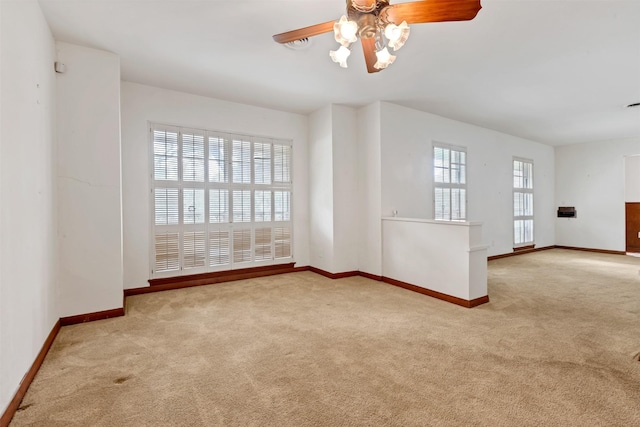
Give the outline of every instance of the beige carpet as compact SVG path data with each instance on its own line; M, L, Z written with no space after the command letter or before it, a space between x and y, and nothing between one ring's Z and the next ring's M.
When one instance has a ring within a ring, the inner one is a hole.
M489 265L490 303L470 310L362 277L332 280L307 272L129 297L125 317L63 328L13 420L12 426L444 426L635 426L640 425L640 270L639 258L561 250L552 250L493 261Z

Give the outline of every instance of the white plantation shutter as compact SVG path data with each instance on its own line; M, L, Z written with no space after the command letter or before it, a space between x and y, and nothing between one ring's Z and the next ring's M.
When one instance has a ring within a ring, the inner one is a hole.
M225 230L223 231L211 231L209 234L209 262L210 266L230 265L230 243L229 230Z
M286 262L292 259L292 213L291 146L279 140L153 124L150 131L153 170L151 207L153 224L152 259L152 277L161 277L179 274L193 274L210 271Z
M251 229L237 229L233 231L233 262L236 263L250 262L252 258L251 241Z
M209 182L226 183L229 181L229 164L228 144L226 139L221 136L211 136L208 138L209 142L208 152L209 150L209 162L208 166L209 172Z
M183 212L184 224L203 224L205 216L204 193L204 189L185 188L183 191Z
M291 195L290 191L274 191L274 198L275 208L274 206L275 221L290 221L291 205Z
M229 191L225 189L211 189L209 192L209 223L225 223L229 222Z
M254 156L253 160L254 166L254 184L271 184L271 144L255 142L254 147Z
M462 221L466 219L466 189L462 188L451 188L451 220L462 220Z
M449 188L435 187L434 192L435 194L434 198L435 202L435 220L447 220L451 218L451 189Z
M518 217L523 216L533 216L533 194L528 192L524 192L516 191L514 194L514 216Z
M514 222L514 243L515 247L520 246L533 244L533 220L523 220L515 219Z
M283 258L287 258L291 256L291 233L289 227L277 227L274 229L275 251L275 259Z
M179 233L175 232L156 232L154 239L155 255L155 261L154 270L158 272L171 271L177 271L180 267L179 242Z
M205 266L205 231L199 231L197 232L185 232L183 238L183 267L186 269Z
M272 213L271 204L271 191L265 191L255 190L254 195L254 222L267 222L271 221L271 211Z
M449 161L450 150L446 148L435 146L434 149L434 181L438 183L450 183L450 175L449 171L450 159Z
M514 235L514 247L525 246L534 244L534 222L533 199L533 164L532 160L513 158L513 195Z
M466 153L465 148L446 145L438 143L434 144L433 157L434 183L434 217L437 220L456 221L463 221L467 219L466 204Z
M243 140L234 140L232 142L232 165L233 183L238 183L251 184L251 142Z
M153 130L153 137L154 163L154 180L178 181L178 131L173 132L164 130Z
M238 190L233 192L233 222L237 223L242 222L251 222L251 190Z
M286 145L274 144L273 148L274 156L274 181L278 183L291 183L291 147Z
M155 225L177 225L179 222L179 190L176 188L156 188L154 192L155 210Z
M514 188L521 189L533 189L533 165L532 161L524 159L514 159L513 166Z
M182 136L182 152L183 174L183 181L204 182L204 135L198 135L183 133Z
M272 228L256 228L254 232L254 254L255 260L268 260L273 259L272 252Z
M450 164L451 176L450 182L457 184L466 184L466 152L457 150L451 149L450 154L451 160Z

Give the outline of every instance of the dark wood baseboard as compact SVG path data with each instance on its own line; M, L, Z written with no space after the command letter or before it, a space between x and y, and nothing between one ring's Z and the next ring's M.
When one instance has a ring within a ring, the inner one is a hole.
M626 255L626 251L619 251L598 249L567 246L553 245L554 246L549 246L531 249L528 248L515 250L511 253L503 254L491 256L488 257L488 261L514 256L516 256L534 252L552 249L561 249L582 251L598 253L621 255Z
M149 279L150 287L133 288L124 290L124 296L130 296L169 290L234 281L302 271L307 271L310 267L303 267L295 268L293 263L283 264L249 268L216 272L156 279Z
M125 312L124 304L123 307L114 309L97 312L90 313L71 316L65 317L60 318L60 322L61 326L67 326L76 324L89 322L111 318L117 317L124 316Z
M383 278L384 277L375 275L361 271L359 271L359 275L366 278L377 281L383 281Z
M331 273L313 266L293 267L293 263L276 266L270 266L255 268L187 276L149 280L150 287L124 289L124 297L130 296L189 287L253 278L286 273L310 271L331 279L338 279L357 276L361 276L371 280L381 281L408 289L465 307L471 308L489 301L488 296L469 301L402 282L360 271L352 271L337 273Z
M0 418L0 427L7 427L11 421L15 413L18 409L22 400L35 376L42 364L61 327L61 321L57 320L46 339L41 349L32 365L23 378L16 393L5 411Z
M339 273L331 273L321 269L314 267L310 266L308 270L328 278L333 279L338 279L357 276L360 275L360 271L351 271Z
M510 253L503 254L486 257L489 262L490 261L503 258L521 255L529 253L547 250L553 249L557 246L546 246L538 248L530 247L523 247L515 249L514 248L514 252Z
M382 281L389 284L435 298L467 308L471 308L489 302L489 296L487 295L471 300L467 300L418 286L401 281L386 277L382 277Z
M289 270L293 269L295 263L286 263L288 264L269 265L265 266L213 272L199 274L176 276L164 278L150 279L148 281L151 286L189 282L197 282L220 278L232 278L236 276L243 276L249 274L253 274L257 275L263 273L285 270Z
M605 250L603 249L585 248L568 246L563 246L557 245L553 248L572 250L591 252L607 254L622 255L626 255L626 252L624 251Z
M468 308L471 308L489 302L489 298L488 295L472 300L466 300L418 286L386 277L374 275L372 274L360 271L352 271L341 273L332 273L313 267L309 267L308 270L331 279L336 279L357 276L361 276L371 280L380 281L425 295L461 306Z

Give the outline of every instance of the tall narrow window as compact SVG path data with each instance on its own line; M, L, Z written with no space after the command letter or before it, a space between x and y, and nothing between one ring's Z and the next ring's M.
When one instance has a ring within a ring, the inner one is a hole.
M436 220L455 221L463 221L467 219L466 204L466 152L465 148L450 146L437 143L434 147L434 217Z
M291 147L286 141L153 124L150 129L153 169L151 209L154 236L150 244L153 255L151 277L161 277L247 267L291 261L292 255L292 216Z
M530 160L514 158L513 163L513 172L514 238L514 248L532 245L534 242L534 224L533 201L533 162Z

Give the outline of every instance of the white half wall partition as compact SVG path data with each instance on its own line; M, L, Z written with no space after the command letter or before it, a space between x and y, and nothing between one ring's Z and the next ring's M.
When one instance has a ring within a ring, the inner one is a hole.
M387 282L467 307L471 307L488 302L487 287L487 246L482 244L482 224L478 222L455 222L393 217L383 217L382 222L382 252L383 280Z

